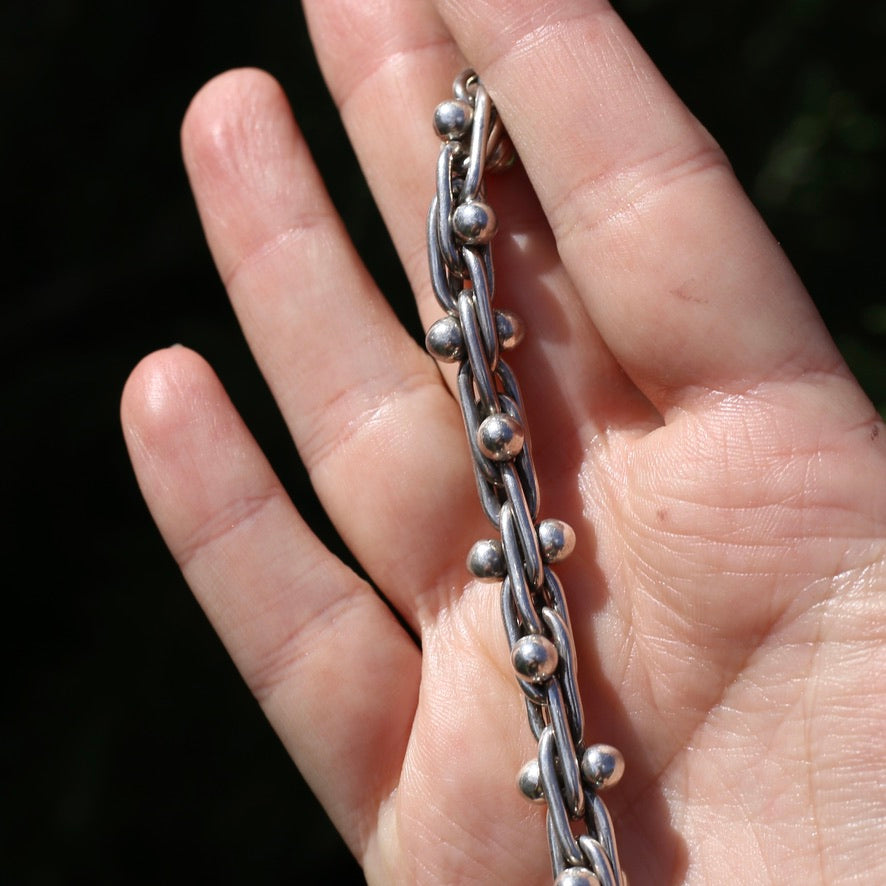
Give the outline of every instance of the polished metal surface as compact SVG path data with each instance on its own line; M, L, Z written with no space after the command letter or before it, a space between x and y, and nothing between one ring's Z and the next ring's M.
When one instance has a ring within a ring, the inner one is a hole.
M608 745L599 744L586 748L581 763L581 769L586 782L593 784L600 790L614 786L620 781L624 771L624 760L622 754L615 748Z
M431 284L445 316L433 324L426 337L427 349L438 361L458 363L457 393L464 419L482 509L501 537L476 542L467 557L468 570L480 580L501 582L501 609L516 681L524 695L530 729L538 743L538 757L522 766L516 783L526 799L547 804L547 833L554 883L566 886L627 886L619 861L611 818L598 792L617 784L625 768L621 753L607 744L584 745L584 717L577 684L574 640L563 588L550 566L564 560L576 546L574 530L560 519L539 519L539 495L524 407L517 379L500 354L518 345L524 334L522 322L508 311L492 309L495 282L490 243L497 230L496 212L485 200L484 173L510 167L515 155L487 91L473 71L464 71L454 80L453 98L437 106L433 126L443 141L436 169L436 192L428 214L427 230Z

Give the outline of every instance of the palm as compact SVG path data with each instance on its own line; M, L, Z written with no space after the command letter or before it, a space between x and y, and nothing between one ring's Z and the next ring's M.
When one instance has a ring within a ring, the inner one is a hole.
M852 667L839 647L877 642L876 630L861 632L855 617L870 603L870 591L858 582L868 562L862 520L850 536L833 537L835 496L864 500L865 472L859 470L874 424L836 432L842 440L823 447L821 427L829 393L815 383L807 415L779 416L780 390L717 404L701 419L684 419L644 436L615 434L591 444L579 469L550 470L557 503L575 499L591 519L575 525L584 530L580 551L562 572L573 591L573 610L592 738L617 741L636 764L613 808L632 825L623 840L624 854L639 881L678 881L688 864L685 841L701 840L704 849L693 860L695 882L721 882L731 865L790 865L796 875L836 880L840 817L827 795L843 786L846 766L877 740L877 719L861 734L836 740L833 732L862 716L869 699L870 666L864 656ZM494 591L475 585L423 628L424 649L435 665L425 668L421 699L397 796L385 809L383 870L445 871L439 882L456 882L478 872L517 877L534 864L543 883L546 865L523 833L529 811L506 799L517 767L534 752L508 666ZM511 846L507 860L495 855L484 870L487 846ZM442 582L458 585L464 568L460 563ZM845 552L859 542L859 556L851 566ZM789 860L772 850L782 842L791 847ZM859 699L855 712L845 710L846 695ZM833 477L833 484L819 484L809 473ZM850 527L858 517L844 513L840 525ZM613 685L619 688L620 704L613 712ZM429 811L441 820L427 831ZM413 834L403 822L421 823ZM467 786L478 793L466 804Z
M788 266L741 196L713 145L659 83L635 47L628 64L610 77L637 78L657 98L636 139L630 99L593 112L616 123L610 145L581 123L591 111L588 95L565 96L558 117L579 144L592 142L597 170L564 139L547 144L531 121L554 101L536 81L558 77L524 53L497 81L499 106L541 200L519 172L496 184L493 197L504 223L497 245L500 300L525 318L531 335L512 358L526 395L546 515L567 518L579 532L578 552L560 568L572 609L590 740L617 743L628 757L628 774L612 800L625 866L636 882L726 882L738 867L759 879L836 882L876 866L874 785L883 715L872 674L883 658L883 613L873 590L883 579L884 460L879 421L839 359ZM372 592L325 552L294 512L206 365L184 350L154 355L133 376L123 405L134 461L149 504L191 583L285 743L375 883L545 882L547 865L540 809L519 801L511 779L534 749L507 659L495 590L465 580L464 552L487 533L475 498L457 406L433 365L401 331L346 243L275 86L263 75L241 72L212 83L195 102L185 127L185 153L211 246L243 325L328 511L380 590L421 638L421 652ZM432 320L421 234L435 148L423 122L459 60L431 6L411 1L397 12L340 27L364 8L343 2L308 4L318 51L427 319ZM513 33L440 3L454 36L480 68L534 31L531 3ZM607 13L568 20L558 38L567 48L592 20L610 51L628 40ZM402 101L396 135L364 125L391 93Z

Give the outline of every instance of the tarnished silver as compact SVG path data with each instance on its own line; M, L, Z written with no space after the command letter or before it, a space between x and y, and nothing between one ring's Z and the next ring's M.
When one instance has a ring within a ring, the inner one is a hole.
M609 745L597 744L586 749L581 761L581 770L586 782L593 784L600 790L615 786L620 780L624 771L624 760L622 754L615 748Z
M574 530L566 522L556 519L545 519L540 522L538 526L539 541L543 559L547 563L556 563L568 557L574 549L576 540Z
M519 639L513 646L511 650L511 658L513 667L518 680L538 684L545 684L555 676L559 662L559 658L555 645L546 637L542 634L528 634Z
M484 539L476 542L469 551L467 562L468 570L478 578L485 581L497 581L505 577L506 569L503 549L500 541L496 539Z
M520 423L508 413L494 413L483 420L478 429L477 440L483 454L495 461L510 461L518 456L524 445L525 433Z
M495 282L490 242L499 227L494 210L485 200L484 173L509 167L515 155L487 91L473 70L466 70L454 80L453 98L437 106L433 124L442 141L436 172L436 192L428 214L427 233L431 284L445 316L430 327L426 341L429 352L440 361L458 363L457 394L464 418L481 506L501 538L477 541L466 558L469 571L484 581L501 581L501 609L515 677L524 694L529 725L538 744L538 755L521 768L516 783L526 799L547 805L547 831L553 876L557 886L627 886L619 861L611 818L598 792L617 784L625 767L621 753L607 744L584 745L584 717L576 679L575 645L563 588L550 566L568 557L575 544L575 532L560 519L539 519L539 495L522 398L517 380L501 355L523 339L523 325L511 312L492 309Z
M534 758L526 762L518 772L517 783L518 788L529 801L536 803L544 803L544 797L538 760Z

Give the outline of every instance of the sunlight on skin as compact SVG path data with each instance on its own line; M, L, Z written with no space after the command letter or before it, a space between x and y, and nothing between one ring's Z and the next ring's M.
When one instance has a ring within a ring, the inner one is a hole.
M613 12L602 3L308 0L306 11L321 65L414 288L425 323L437 318L422 256L436 145L427 120L465 57L479 68L519 152L523 165L489 186L503 225L497 248L500 303L524 318L530 334L512 358L523 385L543 493L542 514L569 520L579 537L576 554L559 567L572 612L589 741L611 742L629 761L623 784L609 796L624 865L633 883L721 883L741 872L760 883L886 881L883 735L886 730L886 429L844 365L786 259L742 193L708 134L678 101ZM244 330L331 519L380 592L421 639L420 650L372 588L325 551L288 500L208 365L184 347L151 355L135 370L124 395L123 424L144 496L191 586L287 748L366 871L370 884L549 883L542 809L518 798L514 774L535 752L501 628L497 587L468 582L463 559L473 540L493 535L477 504L458 406L432 363L402 329L346 238L279 87L260 71L236 71L215 79L195 98L183 128L184 154L207 238Z

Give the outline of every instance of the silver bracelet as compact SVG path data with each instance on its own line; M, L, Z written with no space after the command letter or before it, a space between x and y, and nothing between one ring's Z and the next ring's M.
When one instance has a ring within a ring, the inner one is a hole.
M598 792L617 783L625 769L621 753L609 745L585 746L583 712L577 685L574 642L564 593L551 565L567 557L575 545L574 531L563 521L538 518L539 493L518 381L500 355L523 339L522 323L511 313L493 309L494 280L490 241L498 228L494 212L485 201L484 172L508 167L515 156L488 94L475 73L467 69L455 79L452 98L436 107L434 125L443 142L436 169L436 195L430 206L427 231L430 271L434 292L445 316L432 325L425 338L428 350L437 360L458 363L457 389L470 447L481 506L501 538L475 542L468 556L468 568L478 579L501 583L501 608L514 671L524 695L530 727L538 743L538 756L522 767L516 781L527 799L547 804L547 833L556 886L628 886L619 862L611 818Z

